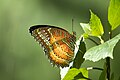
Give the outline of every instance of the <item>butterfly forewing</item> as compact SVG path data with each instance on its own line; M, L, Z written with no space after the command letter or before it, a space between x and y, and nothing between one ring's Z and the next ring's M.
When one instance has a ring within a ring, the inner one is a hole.
M47 53L48 57L53 64L54 65L60 66L63 67L69 66L69 63L73 60L74 54L74 50L75 46L74 48L75 39L76 39L74 35L71 34L67 31L61 28L53 26L45 25L35 25L37 26L33 26L29 29L31 34L35 39L35 40L40 43L43 48L46 55Z

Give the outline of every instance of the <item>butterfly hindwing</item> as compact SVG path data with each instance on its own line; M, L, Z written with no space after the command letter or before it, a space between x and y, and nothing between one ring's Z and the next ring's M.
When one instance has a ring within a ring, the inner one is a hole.
M67 31L61 28L53 26L45 25L35 25L37 26L33 26L29 29L31 34L35 39L35 40L40 43L43 48L46 55L48 55L48 57L53 64L54 65L60 66L63 67L70 65L69 64L73 59L74 54L74 50L75 36L71 34Z

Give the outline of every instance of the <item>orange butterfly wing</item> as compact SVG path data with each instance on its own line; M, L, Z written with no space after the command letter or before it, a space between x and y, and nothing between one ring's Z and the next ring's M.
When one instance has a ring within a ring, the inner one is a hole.
M36 40L37 41L40 43L43 48L46 55L48 55L48 57L53 64L53 65L57 64L55 65L63 67L69 66L69 63L73 60L74 54L74 50L75 46L74 46L76 38L75 36L71 34L67 31L61 28L53 26L45 25L35 25L37 26L33 26L29 29L31 34Z

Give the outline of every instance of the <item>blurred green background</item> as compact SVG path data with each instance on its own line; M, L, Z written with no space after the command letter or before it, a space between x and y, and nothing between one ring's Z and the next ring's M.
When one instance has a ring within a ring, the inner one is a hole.
M107 15L107 9L109 4L109 0L0 0L0 80L60 80L59 69L56 67L52 67L47 58L44 54L42 48L35 41L28 31L30 27L30 26L38 24L47 24L57 26L65 29L69 31L70 33L72 30L71 25L72 17L74 20L74 29L77 33L77 37L79 37L83 32L83 31L79 24L81 22L88 22L90 17L89 9L90 11L90 9L99 16L104 24L104 27L106 32L104 36L104 38L108 39ZM119 72L120 65L119 56L118 52L120 52L120 42L116 45L114 53L114 60L112 60L111 65L112 72L116 73L115 74L115 80L120 76L120 70ZM104 60L102 60L94 64L93 62L87 61L83 64L83 67L92 66L97 66L102 67L104 63ZM100 76L100 71L92 71L94 70L90 71L89 76L94 80L98 80L99 74ZM88 48L94 45L92 42L87 40L87 48ZM117 28L113 33L113 35L119 34L120 28Z

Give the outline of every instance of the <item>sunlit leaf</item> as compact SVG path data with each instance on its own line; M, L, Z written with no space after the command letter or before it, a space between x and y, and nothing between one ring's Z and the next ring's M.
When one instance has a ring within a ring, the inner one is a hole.
M86 33L84 33L83 36L85 39L89 37L90 36Z
M110 5L108 11L108 18L109 22L111 25L112 30L113 30L119 26L120 24L120 0L110 0Z
M104 58L109 57L113 59L113 50L116 44L119 40L120 38L120 34L119 34L113 38L110 40L109 40L106 42L100 45L90 48L84 55L85 60L90 60L94 62L97 61L101 59L106 59Z
M90 34L91 34L91 31L89 23L80 23L81 26L85 33Z
M80 23L80 24L82 27L85 33L86 34L92 36L98 36L96 37L101 36L102 36L104 32L102 24L99 18L100 17L97 17L91 10L90 13L91 11L91 15L90 22L88 23ZM85 35L85 37L89 37L87 36Z
M102 33L104 33L102 24L99 18L100 17L96 17L98 16L96 15L91 11L90 10L91 14L90 22L89 25L90 23L91 35L94 36L100 36L104 34Z
M84 78L88 78L88 72L86 68L82 68L78 69L74 68L71 68L66 75L63 80L75 80L75 77L78 75L82 76L78 79L84 79L87 80Z
M85 33L83 33L83 37L86 38L88 38L91 33L90 29L91 31L90 26L88 23L80 23L80 25L81 25L83 30L84 30Z

